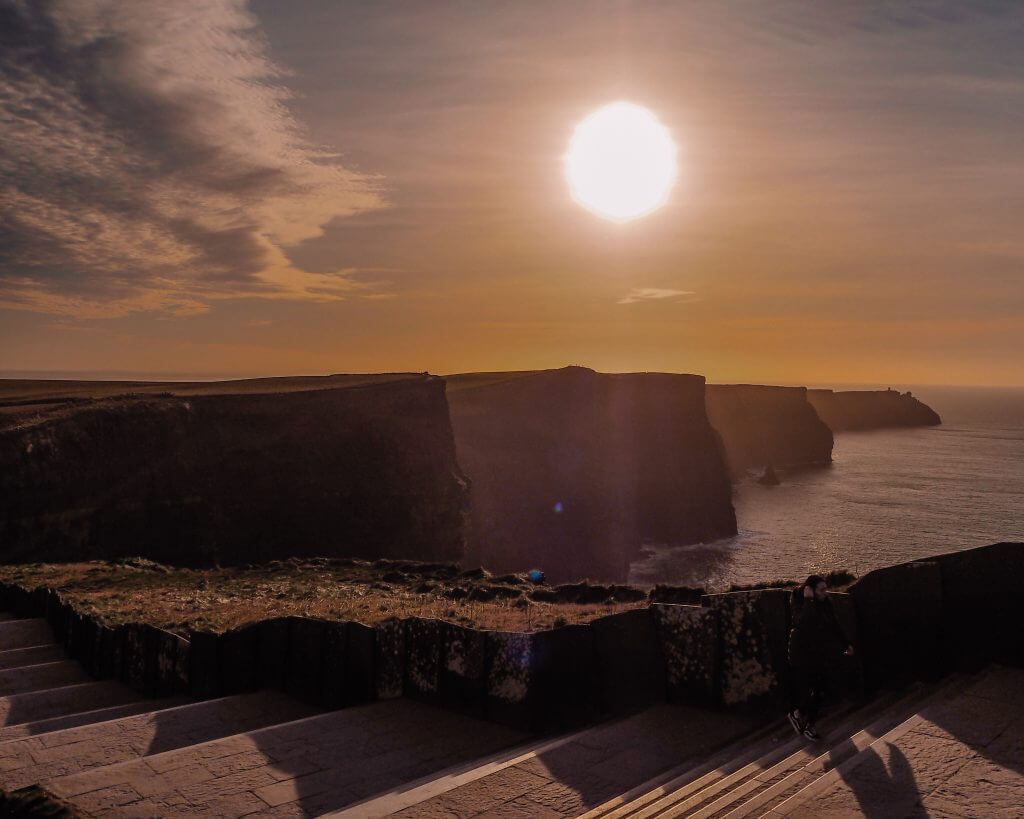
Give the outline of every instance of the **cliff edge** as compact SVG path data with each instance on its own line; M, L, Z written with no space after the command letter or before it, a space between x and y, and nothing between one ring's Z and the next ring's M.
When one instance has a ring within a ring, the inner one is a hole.
M126 395L124 385L40 382L23 387L9 381L0 387L0 558L5 561L58 561L138 555L175 565L239 564L292 556L381 557L457 560L463 555L469 489L456 461L443 379L421 373L386 376L335 376L307 379L266 379L198 384L134 384Z
M825 389L812 389L807 392L808 400L821 418L833 432L898 427L929 426L941 424L941 418L933 409L912 396L910 392L902 393L891 389L883 391L836 391Z
M806 388L751 385L706 385L707 413L712 426L721 434L731 474L734 479L744 477L749 470L763 470L767 467L796 467L831 463L833 434L808 401Z
M579 366L545 371L448 375L448 397L459 462L470 480L472 515L468 558L498 572L540 567L554 580L596 579L623 580L644 539L688 544L730 536L737 532L729 478L718 437L708 422L704 401L704 380L702 376L652 373L603 374Z

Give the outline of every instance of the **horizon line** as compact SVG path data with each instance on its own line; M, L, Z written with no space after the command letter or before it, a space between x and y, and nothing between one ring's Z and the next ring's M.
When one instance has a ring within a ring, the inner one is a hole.
M269 378L323 377L333 375L361 375L411 373L425 372L442 377L472 372L520 372L532 370L540 371L560 368L555 366L498 370L473 370L445 373L432 373L428 370L382 370L291 373L287 374L249 373L201 373L178 371L101 370L36 370L0 369L0 380L67 380L74 381L203 382L230 381ZM706 382L713 385L787 386L812 388L865 387L877 389L881 381L826 381L816 380L804 382L786 381L771 383L767 381L761 382L711 379L702 373L682 372L670 372L681 375L704 375ZM1024 384L970 384L907 382L890 381L889 384L900 384L905 388L958 388L1022 390ZM663 370L624 370L608 371L594 370L611 374L635 372L668 372Z

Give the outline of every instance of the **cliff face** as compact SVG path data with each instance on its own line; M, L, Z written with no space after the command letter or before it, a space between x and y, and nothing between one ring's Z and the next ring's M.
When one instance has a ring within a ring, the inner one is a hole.
M167 384L146 388L155 394L61 402L60 390L41 399L55 403L27 406L7 388L0 424L0 559L49 561L139 555L178 565L231 564L310 555L458 560L464 546L469 491L456 462L443 378L416 375L374 379L335 377L302 386L239 381L197 386Z
M833 443L832 431L824 424L808 401L806 388L747 385L707 385L706 390L707 413L711 424L722 436L730 471L734 478L743 477L749 469L763 469L767 466L784 467L825 464L830 462Z
M808 389L808 399L822 420L835 432L853 430L864 430L891 427L927 426L942 424L939 415L927 405L913 397L910 392L902 394L895 390L877 391L835 391L824 389Z
M459 462L471 481L472 520L469 557L498 572L540 567L555 581L585 577L623 580L643 538L686 544L729 536L737 532L729 482L719 441L708 422L704 404L704 382L701 376L657 374L601 374L578 366L537 372L467 374L448 377L448 394Z

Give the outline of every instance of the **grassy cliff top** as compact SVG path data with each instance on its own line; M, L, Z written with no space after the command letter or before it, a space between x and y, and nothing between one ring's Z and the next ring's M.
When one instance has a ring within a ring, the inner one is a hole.
M557 587L531 584L524 575L491 576L480 570L462 571L454 564L319 559L276 561L260 566L197 570L164 566L144 559L136 558L116 562L96 561L78 563L0 565L0 580L30 588L41 586L56 588L71 602L112 625L142 621L186 636L189 630L222 631L252 622L279 616L296 615L372 623L392 617L418 616L442 619L473 627L511 631L534 631L564 624L583 623L608 614L648 605L647 592L627 587L579 584Z

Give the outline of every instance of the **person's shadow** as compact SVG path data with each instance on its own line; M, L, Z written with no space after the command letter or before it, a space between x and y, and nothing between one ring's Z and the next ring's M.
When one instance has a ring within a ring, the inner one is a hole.
M921 796L913 770L907 758L896 745L886 742L887 763L873 748L863 751L866 755L865 759L847 775L841 775L843 781L850 789L857 800L861 813L870 819L889 819L889 817L909 815L920 802Z
M1024 772L1024 704L1018 694L1024 684L1024 669L992 667L975 684L921 709L917 714L923 719L908 732L876 749L865 750L862 762L842 775L843 784L852 792L863 815L874 817L929 816L929 805L946 813L973 815L1020 815L1020 785ZM833 750L838 765L842 757L841 746Z

